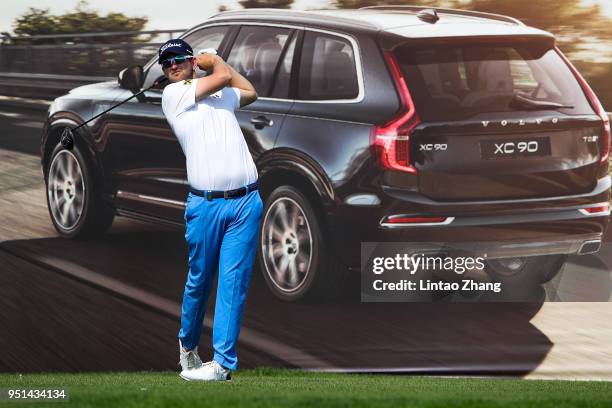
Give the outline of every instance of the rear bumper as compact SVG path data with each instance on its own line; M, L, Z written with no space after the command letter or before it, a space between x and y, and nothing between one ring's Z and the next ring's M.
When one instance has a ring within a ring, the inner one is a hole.
M602 241L602 237L597 234L585 234L580 236L576 235L568 239L524 241L526 240L514 240L483 242L457 243L457 245L449 244L448 250L452 253L454 248L457 254L463 253L469 251L476 256L482 256L488 259L494 259L514 257L526 257L548 255L571 254L577 254L581 255L598 252L601 247Z
M588 213L587 208L606 205L608 203L597 203L584 207L575 208L564 210L542 210L531 212L522 212L519 214L508 214L486 215L479 216L475 215L457 216L449 216L438 222L419 224L396 224L390 223L387 216L383 217L379 222L380 229L395 229L420 228L422 225L434 228L437 227L456 227L479 226L483 225L490 226L509 224L536 223L583 219L584 220L601 217L609 217L611 211L600 212L593 214Z
M356 267L360 264L361 242L452 243L478 243L478 248L490 257L508 257L592 253L598 251L609 221L610 210L602 213L590 214L584 209L610 202L610 177L601 178L591 193L572 196L539 199L452 203L448 202L436 202L413 193L390 194L377 208L345 208L329 217L331 242L335 253L347 266ZM415 217L446 217L443 222L406 225L392 225L384 222L392 215Z

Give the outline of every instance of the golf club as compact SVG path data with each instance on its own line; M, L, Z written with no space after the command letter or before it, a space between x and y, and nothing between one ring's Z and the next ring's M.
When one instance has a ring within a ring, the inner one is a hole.
M74 143L74 132L85 125L110 111L134 98L168 80L165 76L154 82L151 86L136 93L124 100L111 107L96 115L74 128L66 127L63 131L60 141L63 148L68 150L72 150Z

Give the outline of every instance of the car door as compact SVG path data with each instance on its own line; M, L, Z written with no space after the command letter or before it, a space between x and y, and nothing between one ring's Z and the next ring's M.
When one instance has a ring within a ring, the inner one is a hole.
M254 86L258 94L258 100L236 111L236 115L249 148L255 162L263 152L273 147L286 113L291 108L292 102L289 98L289 84L291 68L296 45L296 41L299 30L290 27L262 25L243 25L240 29L232 46L227 55L226 61L238 72L247 78Z
M293 92L294 102L284 121L283 129L276 142L275 149L289 148L299 151L315 160L328 174L333 181L338 183L349 179L359 168L360 158L369 157L369 141L371 125L360 123L356 108L364 98L363 83L360 66L360 56L355 39L345 34L306 28L301 42L298 68ZM329 143L333 138L333 146Z
M185 165L185 157L179 144L168 124L161 108L161 99L163 86L158 86L105 115L101 124L103 128L101 132L105 144L103 154L104 166L107 176L114 186L116 204L120 211L136 213L177 222L181 222L188 186ZM227 25L217 25L197 29L183 37L192 47L196 53L203 48L214 48L221 49L237 28ZM164 76L155 56L145 67L145 80L142 87L146 88ZM131 92L124 89L124 94L118 100L129 97Z

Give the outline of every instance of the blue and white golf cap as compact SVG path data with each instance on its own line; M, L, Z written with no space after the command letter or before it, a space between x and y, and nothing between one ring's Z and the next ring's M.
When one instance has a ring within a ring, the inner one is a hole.
M192 48L188 43L181 39L171 39L161 45L158 52L159 56L158 62L160 62L167 58L170 55L182 55L193 56L193 52Z

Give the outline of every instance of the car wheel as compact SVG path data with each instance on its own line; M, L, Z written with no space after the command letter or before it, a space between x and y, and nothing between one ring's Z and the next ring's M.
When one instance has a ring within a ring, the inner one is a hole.
M567 255L547 255L545 256L506 258L486 261L487 271L492 278L498 281L516 283L525 282L532 282L537 284L541 284L549 281L555 277L562 267L567 259Z
M301 301L319 299L328 295L330 289L336 286L333 281L338 277L338 266L333 262L329 262L320 218L303 194L297 189L291 186L283 186L275 189L267 198L263 218L258 256L262 272L268 287L278 298L288 301Z
M551 280L562 270L568 257L567 253L562 255L556 255L548 256L546 262L540 269L537 274L540 283L545 283Z
M486 260L486 271L494 282L501 282L502 286L503 297L507 299L518 300L540 300L544 297L542 284L554 278L562 268L567 258L567 255L548 255L544 256L511 258L492 260Z
M95 190L93 178L82 153L76 145L72 150L65 150L59 143L52 152L46 174L47 203L51 219L55 228L61 236L68 238L75 238L94 237L104 234L110 226L114 217L114 213L99 197Z

